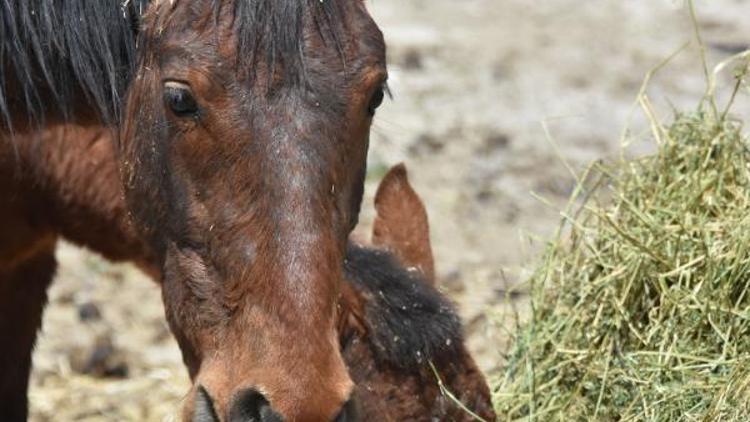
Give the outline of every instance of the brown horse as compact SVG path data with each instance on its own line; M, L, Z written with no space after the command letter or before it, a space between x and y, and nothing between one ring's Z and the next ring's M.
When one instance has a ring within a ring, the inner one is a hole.
M346 283L339 304L339 329L340 343L350 374L355 382L355 397L362 420L383 421L473 421L477 415L487 421L495 420L488 388L483 376L465 348L459 320L451 306L434 288L434 263L431 248L427 215L421 200L409 185L405 168L401 164L391 169L380 184L375 199L377 213L373 229L372 242L377 249L349 245L345 267ZM438 377L456 397L450 398L440 392Z
M65 0L5 0L0 6L0 297L0 421L24 420L27 414L26 391L30 357L50 281L55 269L54 246L57 236L66 236L115 258L137 258L160 274L167 317L194 382L184 415L193 420L347 420L354 384L343 361L336 330L336 304L341 290L347 237L356 223L361 200L370 123L383 97L385 78L385 48L381 34L360 0ZM48 142L48 135L72 123L85 130L119 133L114 144L103 142L110 136L96 135L71 145ZM123 187L112 184L112 175L84 171L98 168L97 153L115 152ZM120 240L105 234L129 215L134 228L124 227ZM116 207L122 192L128 206ZM106 207L97 210L87 200ZM80 170L80 179L67 179Z
M379 187L375 202L377 211L372 242L377 249L349 245L345 269L345 280L338 303L337 326L340 346L351 377L355 383L354 397L360 419L386 421L423 420L473 420L471 416L441 394L435 376L428 364L433 363L440 377L466 407L487 420L493 420L488 389L481 374L463 345L458 321L450 306L432 288L434 271L426 213L420 199L409 186L404 168L398 165L388 173ZM49 222L68 238L94 249L115 260L127 259L135 261L158 278L158 269L149 266L151 259L126 222L110 134L107 130L66 125L52 128L42 133L42 147L31 162L23 162L23 174L32 175L39 190L33 196L26 192L24 198L33 198L37 206L25 210L40 222ZM2 211L19 201L8 202L4 196Z
M55 270L54 245L60 235L115 259L132 259L161 280L167 316L194 383L184 418L199 421L238 420L353 421L351 396L361 397L345 364L338 333L341 311L335 306L347 287L342 283L348 233L356 223L361 198L370 122L383 97L385 73L383 38L359 0L98 1L17 0L0 3L0 311L0 421L25 420L30 357L50 281Z
M400 266L392 255L387 252L352 246L348 252L346 271L350 286L346 286L339 305L341 318L339 328L340 342L349 373L355 383L353 402L360 419L364 421L474 421L476 415L487 421L495 421L488 388L483 376L464 346L460 323L450 304L421 276ZM439 381L455 396L451 397L441 391Z
M346 280L338 303L337 326L339 341L350 375L356 384L354 394L361 420L472 420L470 416L440 394L436 379L428 363L433 362L440 377L467 407L487 420L493 419L487 386L462 343L460 327L451 308L432 288L434 271L427 216L421 201L409 185L404 167L398 165L386 175L376 194L376 216L372 242L378 250L349 245L345 269ZM42 148L37 151L32 162L23 161L23 174L32 175L38 188L34 195L25 192L25 197L37 206L24 210L38 222L48 222L69 239L98 251L113 260L132 259L158 279L158 270L150 265L151 259L126 222L110 132L104 129L66 125L51 128L42 133ZM2 211L23 201L8 201L4 196ZM39 230L53 230L40 225Z

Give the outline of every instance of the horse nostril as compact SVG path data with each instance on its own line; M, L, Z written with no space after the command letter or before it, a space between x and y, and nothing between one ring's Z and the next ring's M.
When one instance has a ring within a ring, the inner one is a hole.
M194 411L192 421L195 422L219 422L219 418L217 416L213 405L213 401L207 391L200 385L197 389L194 407Z
M335 418L332 422L354 422L358 421L356 405L354 399L349 399L344 405L340 412Z
M248 389L242 391L235 396L230 411L229 418L229 422L283 422L283 418L273 410L270 404L262 394L252 389Z

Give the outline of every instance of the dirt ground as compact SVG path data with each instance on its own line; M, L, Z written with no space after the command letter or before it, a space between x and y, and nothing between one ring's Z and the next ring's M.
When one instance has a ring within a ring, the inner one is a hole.
M620 135L628 122L636 138L647 128L638 112L630 119L634 101L645 73L693 39L691 21L682 0L371 0L370 8L389 45L390 86L395 98L379 110L373 130L366 200L360 233L367 233L371 216L372 193L387 167L402 161L407 164L413 185L423 197L431 219L432 236L441 288L457 303L467 328L468 342L483 369L492 375L502 362L513 320L506 318L514 307L522 311L527 302L522 283L544 242L559 222L559 210L575 183L566 165L577 171L591 160L616 156L620 150ZM177 347L166 326L158 287L130 265L108 263L95 255L62 242L58 252L60 267L34 358L30 397L33 420L173 420L189 383ZM750 32L746 20L750 7L744 0L698 0L697 8L710 62L716 62L750 46ZM693 107L703 92L704 82L695 44L681 52L652 82L648 92L660 116L669 119L673 105L678 108ZM642 153L649 148L635 142L630 153ZM734 110L748 118L747 106ZM722 87L731 81L720 77Z

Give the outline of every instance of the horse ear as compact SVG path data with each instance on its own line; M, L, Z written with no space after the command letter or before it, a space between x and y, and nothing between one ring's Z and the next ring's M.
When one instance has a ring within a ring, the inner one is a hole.
M435 284L435 275L434 262L430 241L428 218L425 208L421 200L409 183L405 166L401 163L391 168L380 183L374 201L376 212L373 229L372 244L390 251L407 267L416 269L422 273L427 281L431 284Z

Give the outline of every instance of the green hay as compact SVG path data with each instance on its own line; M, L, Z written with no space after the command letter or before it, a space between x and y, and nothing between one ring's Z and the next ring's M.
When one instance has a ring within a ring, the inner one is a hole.
M746 421L750 416L750 152L739 122L728 119L726 112L718 112L712 99L698 112L679 114L668 128L652 121L653 135L659 150L654 155L609 166L595 164L585 175L573 201L579 208L568 214L558 237L549 246L538 269L531 278L532 313L530 322L519 329L504 372L494 386L494 402L500 420L578 421L601 420L695 421L699 420ZM641 103L649 116L648 100L643 96Z

